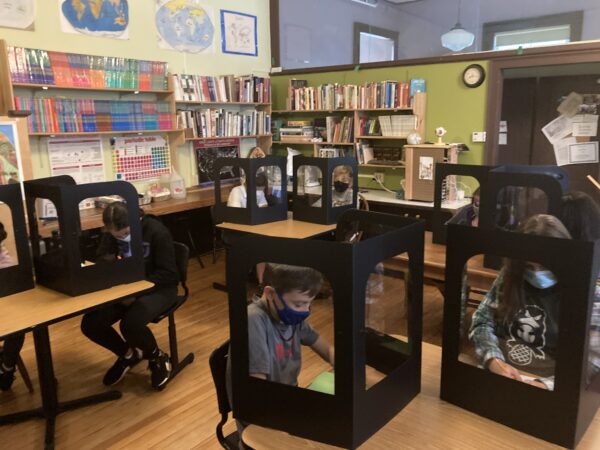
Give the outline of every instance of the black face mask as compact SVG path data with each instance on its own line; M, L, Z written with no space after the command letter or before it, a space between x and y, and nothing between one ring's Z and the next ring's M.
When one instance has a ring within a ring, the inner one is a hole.
M341 193L346 191L349 187L349 183L344 182L340 181L335 181L334 184L334 188L336 192Z

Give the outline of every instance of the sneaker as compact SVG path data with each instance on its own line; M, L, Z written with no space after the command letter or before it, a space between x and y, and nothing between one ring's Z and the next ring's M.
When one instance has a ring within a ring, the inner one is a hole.
M7 369L5 368L0 359L0 388L2 391L6 391L10 389L15 378L15 368Z
M153 388L157 390L162 390L167 382L170 378L171 374L171 364L169 356L165 353L160 350L158 356L154 358L149 360L149 368L151 372L151 383Z
M125 375L130 369L136 365L142 360L142 356L141 352L136 348L133 354L129 359L123 357L119 357L112 367L107 371L105 375L103 380L103 384L107 386L111 386L117 384Z

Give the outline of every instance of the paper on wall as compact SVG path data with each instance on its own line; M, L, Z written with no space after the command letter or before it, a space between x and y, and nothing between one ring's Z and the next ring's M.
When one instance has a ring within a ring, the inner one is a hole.
M563 115L561 115L552 121L542 128L543 133L549 141L553 144L558 141L562 139L572 133L572 125L573 119Z
M593 142L577 143L569 145L569 164L599 163L599 143L597 141Z
M583 102L583 96L575 92L571 92L561 103L557 108L557 111L563 115L570 117L574 116L577 112L579 107Z
M569 159L569 145L576 144L576 140L574 137L570 137L557 141L553 144L556 161L556 164L559 166L570 164Z
M49 139L47 144L50 163L51 176L66 175L73 177L77 184L81 184L105 181L104 162L102 148L102 140L99 138L63 138ZM80 209L93 208L94 204L93 199L87 199L80 203Z
M598 115L588 114L581 114L573 117L573 136L583 137L584 136L596 136L598 128Z
M499 133L499 137L498 144L501 145L507 145L507 133Z

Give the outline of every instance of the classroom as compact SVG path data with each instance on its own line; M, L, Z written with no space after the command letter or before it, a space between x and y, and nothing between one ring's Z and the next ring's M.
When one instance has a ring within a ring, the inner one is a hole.
M243 0L14 0L0 4L0 447L20 449L156 448L167 449L417 449L600 448L600 29L598 0Z

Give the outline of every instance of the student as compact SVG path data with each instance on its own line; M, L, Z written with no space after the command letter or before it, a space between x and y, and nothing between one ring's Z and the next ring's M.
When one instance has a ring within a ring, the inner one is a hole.
M265 285L262 297L248 305L249 374L254 377L270 381L294 386L298 386L298 378L301 368L301 345L308 346L323 359L334 366L334 348L312 328L306 320L309 316L312 302L321 289L322 277L320 273L311 268L269 263L265 271ZM227 368L227 389L231 404L231 365L228 357ZM245 424L236 421L240 438Z
M333 171L332 206L335 207L343 206L352 204L353 192L353 181L352 170L350 166L344 166L336 166ZM320 198L311 205L315 207L322 207L322 200Z
M301 368L301 345L309 346L323 359L333 365L334 359L334 348L312 328L306 320L310 314L311 303L320 290L322 282L321 274L314 269L280 264L267 264L264 275L265 285L262 297L248 306L249 375L275 382L296 386Z
M494 373L553 391L556 350L559 328L558 318L560 289L553 273L536 263L513 260L507 260L497 279L473 316L469 336L484 367ZM529 218L520 226L520 233L566 239L572 237L557 217L540 214ZM527 377L521 374L520 370L533 374L535 378Z
M455 215L448 221L448 223L464 225L475 227L479 226L478 225L479 210L480 200L480 188L477 188L473 193L471 204L470 204L459 209Z
M4 339L3 350L0 354L0 389L4 391L10 389L14 380L15 366L20 352L23 346L25 337L24 333L17 333L8 336ZM4 244L8 236L3 223L0 221L0 269L13 266L17 263L10 255Z
M177 287L179 280L172 237L167 228L155 217L143 215L141 221L146 279L156 284L151 291L133 299L110 305L84 315L81 326L83 333L94 342L113 352L117 356L117 360L104 376L103 383L108 386L113 385L120 381L127 372L144 358L149 360L152 387L160 390L169 379L171 372L171 363L168 355L160 350L152 333L147 324L169 308L177 301ZM126 207L122 202L110 204L103 212L103 220L106 230L97 253L106 260L131 256L129 220ZM119 321L122 338L111 325Z
M233 188L230 192L227 203L227 207L243 208L247 208L247 195L245 181L242 180L241 184ZM267 177L262 171L256 174L256 185L257 203L259 207L267 207L268 203L265 194L265 190L267 187Z

